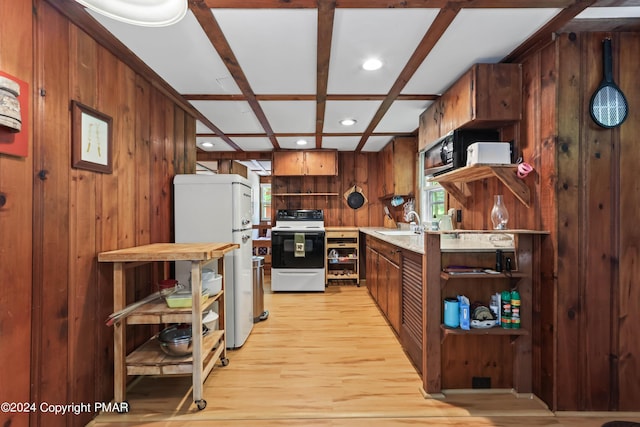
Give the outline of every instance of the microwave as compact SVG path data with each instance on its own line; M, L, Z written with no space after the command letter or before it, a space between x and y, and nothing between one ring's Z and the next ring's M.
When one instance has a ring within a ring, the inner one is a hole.
M423 153L425 175L438 175L466 165L467 161L467 148L472 144L476 142L491 141L499 141L499 131L490 129L457 129L440 138L427 146Z

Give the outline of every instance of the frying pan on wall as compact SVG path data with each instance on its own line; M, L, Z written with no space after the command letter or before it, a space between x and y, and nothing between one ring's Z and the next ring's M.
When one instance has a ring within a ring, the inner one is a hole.
M344 193L344 197L347 202L348 206L353 209L358 209L364 205L367 201L367 200L363 193L361 188L355 185Z
M628 116L628 104L624 95L617 85L613 82L611 40L609 39L603 39L603 65L604 71L603 79L598 88L592 96L590 103L590 114L595 123L604 128L613 128L622 124Z

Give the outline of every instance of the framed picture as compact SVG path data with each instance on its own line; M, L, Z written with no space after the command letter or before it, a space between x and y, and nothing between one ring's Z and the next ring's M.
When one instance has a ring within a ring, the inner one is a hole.
M105 173L112 173L112 118L94 109L80 103L76 101L72 101L72 166L75 168L84 169L96 172Z

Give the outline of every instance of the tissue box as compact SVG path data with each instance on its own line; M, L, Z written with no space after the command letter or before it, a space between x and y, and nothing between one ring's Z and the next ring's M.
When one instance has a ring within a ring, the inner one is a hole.
M467 151L467 166L482 164L502 165L511 164L511 155L510 144L507 142L477 142L468 146Z

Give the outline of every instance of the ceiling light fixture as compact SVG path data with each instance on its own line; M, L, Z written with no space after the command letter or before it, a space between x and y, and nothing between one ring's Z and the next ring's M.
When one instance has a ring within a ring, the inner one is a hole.
M345 118L347 119L340 120L340 122L339 123L344 126L352 126L356 124L357 122L357 120L350 118Z
M362 66L363 69L369 71L379 70L383 65L381 60L374 58L372 58L365 61Z
M213 147L215 145L211 142L204 142L200 145L202 145L202 147L209 148Z
M147 0L143 1L137 0L75 0L80 4L93 11L119 21L134 25L142 26L155 27L169 26L178 22L185 16L188 8L187 0Z
M308 143L307 140L303 139L300 139L296 141L296 144L299 145L306 145Z

